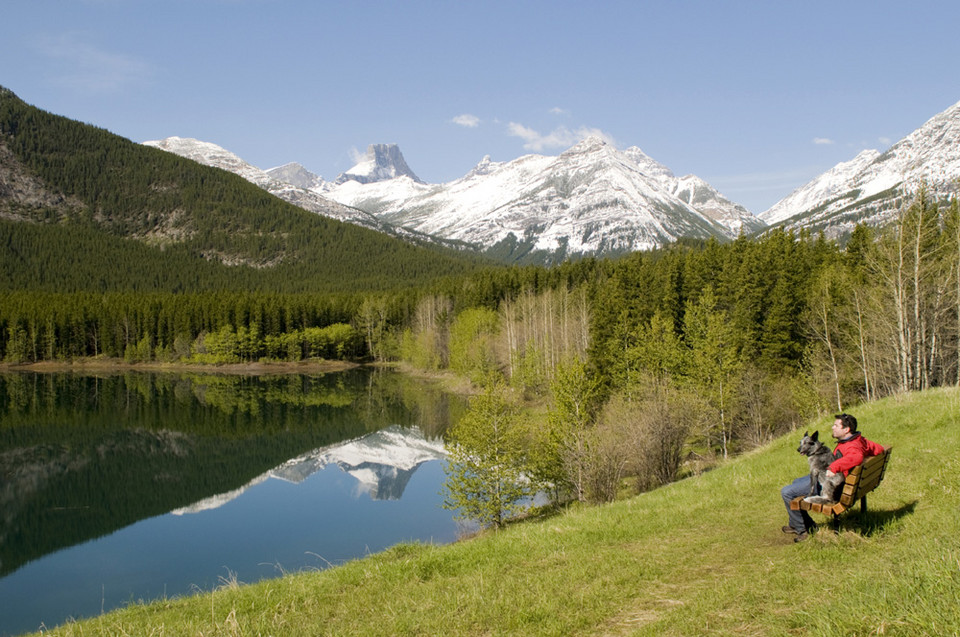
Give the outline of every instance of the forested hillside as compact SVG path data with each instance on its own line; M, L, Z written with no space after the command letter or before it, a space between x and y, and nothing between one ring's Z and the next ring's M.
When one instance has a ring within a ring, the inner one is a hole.
M137 144L95 127L44 112L24 103L8 90L0 89L0 218L24 225L3 224L0 282L7 289L41 288L56 291L251 289L298 291L376 289L423 283L439 276L467 272L481 262L473 255L403 242L378 233L309 213L278 199L237 176ZM117 268L128 263L138 264L132 268ZM215 268L204 262L232 267Z

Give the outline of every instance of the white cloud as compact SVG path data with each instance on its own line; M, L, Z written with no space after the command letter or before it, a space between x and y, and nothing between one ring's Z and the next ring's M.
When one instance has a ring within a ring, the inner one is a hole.
M615 145L613 138L602 130L583 126L574 130L562 126L545 135L535 130L515 122L510 122L508 126L508 135L521 138L524 142L523 148L537 152L552 148L567 148L591 136L599 137L611 144Z
M357 165L362 161L366 159L366 152L362 151L355 147L351 147L348 151L348 155L352 163L351 167Z
M812 140L815 145L832 145L835 143L832 139L819 137L816 137Z
M479 126L480 120L477 116L465 113L457 116L452 119L452 122L460 126L471 128L475 128Z
M569 111L560 107L554 107L549 110L550 115L551 114L560 116L569 115Z
M144 83L152 74L152 67L134 56L106 51L82 40L74 34L64 34L40 39L35 45L36 49L51 60L58 66L51 76L56 83L87 93L114 93L129 86Z
M886 146L892 144L892 138L882 136L878 138L878 140L881 144Z

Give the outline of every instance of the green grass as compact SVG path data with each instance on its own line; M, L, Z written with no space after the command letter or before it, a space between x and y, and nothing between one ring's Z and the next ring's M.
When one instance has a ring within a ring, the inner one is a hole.
M792 434L702 475L609 506L576 508L546 519L528 522L448 546L405 545L325 571L297 574L248 586L231 584L213 593L138 605L47 632L51 635L398 635L959 635L960 623L960 391L952 388L888 399L853 409L867 437L895 448L885 480L869 499L870 511L845 513L839 535L823 529L799 545L779 530L786 520L778 489L805 470L805 462L795 451L799 436ZM810 424L828 433L828 418Z

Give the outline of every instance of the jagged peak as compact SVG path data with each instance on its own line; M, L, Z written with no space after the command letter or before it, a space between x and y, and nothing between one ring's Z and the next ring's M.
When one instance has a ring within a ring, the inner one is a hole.
M578 153L594 152L598 150L607 149L616 150L614 146L606 139L598 135L589 135L567 150L564 154L571 153L571 154Z
M407 177L418 183L424 183L410 168L406 162L397 144L370 144L367 149L366 154L350 169L342 174L335 180L335 184L341 184L347 181L356 181L360 183L370 183L389 180L399 177Z
M467 173L466 178L481 176L489 174L498 167L500 163L492 161L490 155L485 155L476 165L472 170Z
M636 146L631 146L622 152L636 164L643 173L660 181L674 180L676 178L673 172L667 167L653 159Z

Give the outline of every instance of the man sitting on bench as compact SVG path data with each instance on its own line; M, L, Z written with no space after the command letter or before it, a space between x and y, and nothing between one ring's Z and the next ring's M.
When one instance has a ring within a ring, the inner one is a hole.
M840 473L846 476L850 470L862 463L866 457L878 455L884 452L884 447L863 437L857 430L858 425L855 417L849 414L842 413L835 416L831 432L838 443L833 453L834 461L829 465L828 475ZM795 534L794 542L804 541L810 532L817 526L805 510L791 510L790 504L795 498L808 495L810 488L810 477L808 473L781 489L781 494L788 513L788 525L781 527L784 533Z

